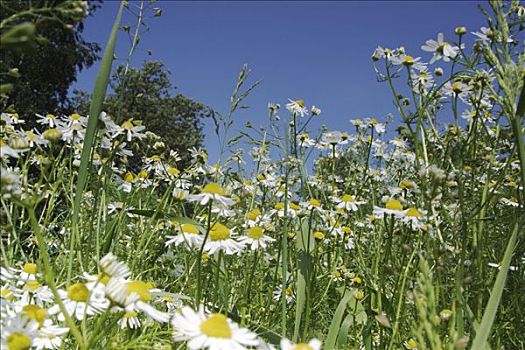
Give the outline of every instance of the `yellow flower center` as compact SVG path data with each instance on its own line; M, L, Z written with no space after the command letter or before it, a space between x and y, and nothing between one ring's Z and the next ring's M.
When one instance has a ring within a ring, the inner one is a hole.
M412 207L408 209L406 214L405 215L409 217L421 217L422 215L420 211L419 211L415 208Z
M277 204L276 203L274 207L276 210L280 210L284 209L284 205L285 207L284 203L278 203Z
M413 339L411 339L406 342L406 348L409 349L416 349L417 347L417 342Z
M299 99L294 102L302 108L306 107L305 106L305 104L303 100L301 99Z
M222 186L219 185L215 183L209 183L203 188L202 193L214 194L221 195L221 196L225 194L225 191Z
M172 167L170 167L168 171L168 172L170 175L174 175L174 176L179 174L180 172L181 171L176 168Z
M257 226L253 227L250 227L248 230L247 235L249 238L256 239L260 239L264 237L263 230L261 227Z
M398 200L393 199L386 202L385 208L391 210L395 210L399 211L403 210L403 206L402 205Z
M313 348L309 345L306 343L299 343L294 346L296 347L293 347L293 350L313 350Z
M130 318L137 317L137 312L136 312L132 310L133 311L127 311L124 315L125 318Z
M110 277L110 276L104 273L101 273L98 277L98 281L106 286L109 281Z
M38 281L34 280L30 281L27 281L25 285L29 291L33 292L37 290L37 289L41 287L41 285Z
M194 234L199 234L199 230L198 229L195 225L191 224L184 224L180 226L183 233Z
M228 324L226 316L219 314L213 314L207 319L201 323L200 328L201 332L205 334L206 336L210 337L227 339L232 337L232 332Z
M262 214L260 210L258 209L252 209L247 215L247 216L250 220L254 220Z
M320 240L324 239L324 234L322 232L318 231L313 234L313 235L315 239Z
M290 206L291 209L296 210L300 210L301 208L300 206L295 203L291 203Z
M215 223L217 224L214 224L210 231L209 236L212 241L225 240L229 238L230 238L230 230L226 227L219 223Z
M139 280L135 280L127 283L126 288L127 286L128 295L135 293L138 295L141 301L148 301L152 299L152 297L149 291L150 288L147 283L144 282Z
M70 300L80 302L87 302L89 298L90 292L88 288L82 283L76 283L67 288L67 295Z
M134 126L132 122L130 121L132 120L128 120L128 121L123 122L121 126L124 129L129 130L133 129Z
M355 200L353 196L346 194L342 196L341 200L344 202L355 202Z
M23 267L23 272L27 273L28 274L35 275L37 271L37 264L31 263L25 263Z
M316 199L312 198L307 202L311 205L315 207L319 207L321 206L321 202L320 202Z
M405 180L403 180L400 185L400 188L403 189L409 189L413 187L413 186L412 182Z
M415 61L413 57L409 55L406 55L403 59L403 64L406 65L410 65L414 64Z
M29 304L25 306L24 306L22 311L24 315L25 315L31 319L36 321L42 326L47 315L45 309L44 309L37 305Z
M287 289L286 287L285 294L287 296L291 296L293 295L293 291L289 286Z
M452 90L456 93L460 93L462 92L461 83L460 81L457 81L453 83L451 87L452 87Z
M25 350L30 348L31 344L31 339L26 335L22 333L16 332L14 332L7 337L7 349L10 350Z
M127 172L124 177L124 181L129 183L133 182L134 178L133 174L131 172Z

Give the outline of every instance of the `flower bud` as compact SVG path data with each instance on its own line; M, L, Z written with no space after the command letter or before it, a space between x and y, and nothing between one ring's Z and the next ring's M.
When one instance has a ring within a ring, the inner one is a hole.
M59 130L55 128L51 128L44 131L42 135L44 138L45 139L51 142L57 142L61 140L62 136L62 132Z

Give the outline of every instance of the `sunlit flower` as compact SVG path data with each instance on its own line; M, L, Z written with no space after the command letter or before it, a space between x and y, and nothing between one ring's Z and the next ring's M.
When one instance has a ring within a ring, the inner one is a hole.
M281 339L280 344L281 350L320 350L321 348L322 343L321 341L317 339L313 339L311 340L307 343L297 343L297 344L292 342L286 338L282 338L284 339Z
M216 223L210 228L209 236L205 243L204 247L204 251L210 255L223 250L225 254L230 255L235 254L239 252L243 249L244 245L231 238L233 232L228 228L220 223Z
M433 56L430 62L430 64L442 59L446 62L450 61L450 59L454 59L457 55L459 51L459 47L450 45L448 42L444 41L443 33L439 33L437 37L437 41L432 39L426 41L425 45L421 46L421 49L428 52L432 52Z
M165 243L165 245L175 244L177 246L184 243L188 248L200 247L202 244L204 238L197 226L190 224L180 224L176 223L176 229L179 233L176 235L167 235L168 240Z
M197 312L188 307L183 307L179 312L175 314L171 323L174 330L174 338L175 342L186 341L189 349L232 350L241 350L256 346L260 343L256 334L245 328L240 327L226 316L222 314L213 314L209 315L205 313L202 306Z
M264 229L259 226L254 226L248 228L245 236L239 237L238 241L244 244L250 246L251 250L264 249L267 247L268 243L275 241L275 239L264 234Z
M58 291L67 312L70 316L75 316L77 320L82 321L87 316L91 316L100 313L109 306L109 301L105 297L104 289L102 284L97 284L91 289L89 289L87 284L81 283L80 282L70 285L67 289L67 291L60 290ZM65 318L61 311L59 306L55 304L49 310L50 315L57 314L60 321L64 321Z
M293 100L289 99L289 103L285 106L292 114L297 115L303 117L306 115L308 115L308 111L306 107L305 106L304 101L300 99L296 100Z
M206 205L210 201L216 201L222 205L226 207L233 205L236 202L225 196L226 192L223 187L215 183L209 183L202 189L200 194L189 195L187 200L199 202L200 205Z

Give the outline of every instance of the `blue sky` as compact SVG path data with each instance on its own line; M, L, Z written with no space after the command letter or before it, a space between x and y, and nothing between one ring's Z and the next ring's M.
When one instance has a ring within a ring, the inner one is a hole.
M145 20L150 28L142 37L139 49L131 64L139 67L144 59L161 60L171 72L171 78L178 92L203 103L224 114L229 110L229 99L242 65L246 62L252 70L253 80L259 79L263 82L246 101L250 108L234 116L236 130L242 130L247 120L256 126L266 126L268 102L280 103L284 108L288 98L303 99L308 106L314 104L323 110L313 127L314 131L324 123L332 130L352 130L349 119L371 117L383 120L388 113L395 113L390 92L386 84L377 82L370 58L371 54L378 45L389 47L404 46L408 53L428 61L431 55L420 50L421 45L441 32L452 41L454 28L460 25L473 32L484 24L484 19L478 8L479 1L340 1L240 2L203 2L159 1L155 4L163 10L162 16ZM84 38L98 42L104 46L117 12L118 1L105 1L101 8L85 22ZM217 141L213 133L213 122L206 121L205 144L212 162L218 158ZM98 64L80 73L75 87L91 91L98 68ZM117 56L124 59L129 49L129 39L122 32L117 50ZM123 20L123 24L135 24L135 18L128 11ZM147 56L146 50L152 50L152 56Z

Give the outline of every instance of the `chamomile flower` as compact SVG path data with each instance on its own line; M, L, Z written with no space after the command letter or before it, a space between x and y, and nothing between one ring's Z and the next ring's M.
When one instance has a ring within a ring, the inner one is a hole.
M57 126L57 120L58 120L56 116L52 114L47 114L44 116L45 115L36 114L37 119L37 123L42 125L46 125L50 127L51 128L55 128L53 127Z
M38 330L39 324L35 321L28 321L20 315L15 316L17 317L6 319L2 318L1 347L2 349L11 350L25 350L34 345L35 340L38 335Z
M69 328L57 326L50 319L46 319L43 324L38 331L38 336L34 340L34 345L37 350L44 349L59 349L62 345L63 340L63 336L69 332Z
M403 206L399 201L395 199L390 199L392 200L388 200L385 204L385 207L380 207L374 206L373 212L374 216L379 217L383 217L386 215L393 215L398 217L402 215L403 215Z
M239 252L244 248L244 244L237 241L231 238L232 233L235 234L229 228L225 226L220 223L215 223L210 229L209 236L204 245L204 250L207 254L212 255L217 252L222 251L227 255L231 255L235 254Z
M200 349L221 350L241 350L256 346L260 343L256 334L245 328L241 328L235 323L224 315L218 313L209 315L205 313L202 307L196 312L188 307L183 307L179 312L175 314L171 324L174 329L174 339L176 342L187 341L188 348L194 350Z
M295 295L293 290L291 287L287 287L284 292L286 301L287 305L295 300ZM281 301L282 291L282 285L280 285L276 287L276 289L272 292L273 294L273 300L277 302Z
M189 195L187 200L192 201L199 202L200 205L206 205L210 201L216 201L225 207L233 205L236 202L225 196L226 191L222 186L215 183L209 183L202 189L200 194Z
M140 280L128 280L117 278L111 278L105 287L105 291L110 300L117 304L120 309L125 312L138 311L142 312L151 318L158 322L167 322L170 316L166 313L158 310L150 304L153 298L153 293L157 290L149 283L147 283Z
M259 226L254 226L248 228L245 236L240 237L239 240L240 243L250 246L251 250L264 249L267 247L268 243L275 241L275 239L264 234L264 229Z
M322 343L321 341L317 339L313 339L311 340L307 343L297 343L297 344L292 342L286 338L282 338L284 339L281 339L280 344L281 350L320 350L321 348Z
M433 53L433 56L430 62L430 64L442 59L446 62L450 61L450 59L454 59L457 55L459 51L459 47L450 45L448 42L444 41L443 33L439 33L437 37L437 41L432 39L426 41L425 45L421 45L421 50Z
M414 207L409 207L411 208L405 209L401 215L401 221L410 225L414 229L418 229L424 227L425 223L425 219L426 211L421 210Z
M138 122L133 120L134 119L129 119L121 124L117 131L114 133L113 138L121 134L125 134L127 142L131 142L132 138L142 139L147 136L141 132L146 128Z
M112 253L108 253L99 261L99 265L100 269L104 275L110 278L114 277L119 278L125 278L130 275L130 271L128 266L124 263L119 261Z
M289 99L289 103L287 105L286 103L286 108L293 114L298 116L303 117L308 114L308 110L305 106L304 101L300 99L296 100L293 100Z
M418 349L416 340L412 339L410 339L406 341L405 340L403 344L406 349L415 350L417 350Z
M168 240L165 243L165 245L175 244L177 246L184 243L187 248L201 247L204 238L197 226L190 224L184 224L178 225L178 223L176 229L179 233L175 236L171 235L167 235Z
M119 320L118 323L121 329L129 328L131 329L140 328L141 326L141 322L136 311L132 310L130 311L126 311Z
M109 306L109 301L105 297L104 289L102 284L97 284L92 287L92 289L89 289L87 284L79 282L68 287L67 291L61 290L57 290L63 302L67 313L71 316L75 316L77 320L81 321L87 316L91 316L100 313ZM57 304L52 306L49 310L49 315L58 314L58 319L63 322L65 318Z
M352 196L348 194L345 194L341 197L333 197L334 202L337 203L336 208L337 209L344 209L347 211L356 211L358 210L358 206L367 203L364 201L356 201L356 199Z

